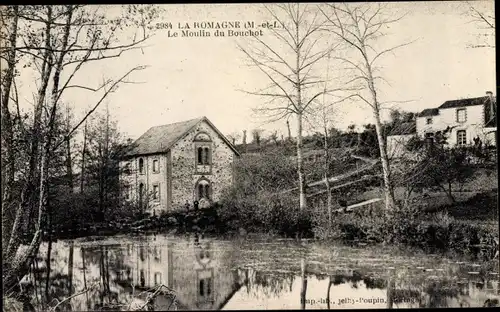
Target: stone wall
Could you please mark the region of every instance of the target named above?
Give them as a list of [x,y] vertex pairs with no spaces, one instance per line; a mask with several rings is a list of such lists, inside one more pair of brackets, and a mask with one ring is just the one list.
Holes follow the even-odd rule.
[[[155,201],[149,200],[147,212],[159,214],[163,211],[184,210],[186,201],[190,202],[191,208],[196,198],[196,184],[201,179],[208,181],[211,187],[211,198],[213,202],[219,201],[223,190],[231,185],[233,178],[233,160],[235,153],[224,141],[206,122],[202,122],[174,145],[168,153],[135,157],[120,163],[122,170],[128,165],[131,173],[121,175],[121,182],[128,187],[129,197],[128,201],[137,204],[139,199],[139,185],[143,182],[146,194],[151,194],[154,185],[159,185],[160,191],[160,199]],[[197,166],[197,143],[193,140],[201,133],[208,134],[212,142],[201,142],[205,146],[209,146],[211,151],[210,166]],[[159,172],[153,172],[153,160],[159,160]],[[139,172],[139,159],[144,160],[144,174]],[[206,172],[197,172],[200,168]]]
[[[206,122],[202,122],[193,130],[175,144],[171,150],[172,176],[172,210],[185,209],[184,206],[187,200],[192,205],[194,200],[196,200],[196,192],[195,187],[198,180],[204,178],[210,182],[212,191],[211,196],[213,201],[216,202],[220,199],[223,189],[231,185],[233,178],[233,161],[235,154],[233,151]],[[197,134],[203,132],[207,133],[213,141],[207,144],[210,145],[212,154],[211,161],[211,172],[203,174],[196,172],[196,163],[197,157],[196,148],[194,140]]]
[[[125,198],[124,192],[129,192],[129,197],[128,201],[135,204],[138,204],[139,198],[139,186],[142,182],[144,185],[144,190],[146,194],[145,201],[148,203],[146,212],[158,214],[167,209],[168,196],[167,189],[167,155],[163,154],[158,154],[154,155],[151,155],[135,157],[131,159],[121,162],[120,165],[123,174],[121,174],[121,181],[123,186],[128,186],[128,190],[124,187],[121,195]],[[154,185],[159,185],[159,200],[148,199],[148,196],[152,193]],[[157,172],[153,172],[153,160],[159,160],[159,169]],[[139,162],[142,158],[144,162],[144,169],[143,173],[139,173]],[[128,174],[124,172],[127,163],[130,169]]]

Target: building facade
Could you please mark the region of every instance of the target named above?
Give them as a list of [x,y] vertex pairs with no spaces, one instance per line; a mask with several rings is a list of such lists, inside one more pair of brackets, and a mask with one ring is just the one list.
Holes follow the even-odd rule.
[[418,114],[416,121],[417,134],[421,137],[430,140],[434,140],[440,134],[445,136],[449,147],[473,145],[480,143],[487,146],[496,146],[496,98],[488,91],[486,96],[480,97],[446,101],[441,106],[424,110]]
[[195,201],[199,202],[201,209],[219,200],[223,190],[231,185],[233,180],[233,160],[240,155],[230,141],[205,117],[185,121],[151,128],[138,139],[134,143],[120,164],[121,174],[122,195],[124,200],[135,203],[151,214],[158,214],[169,211],[184,209],[187,204],[192,208]]

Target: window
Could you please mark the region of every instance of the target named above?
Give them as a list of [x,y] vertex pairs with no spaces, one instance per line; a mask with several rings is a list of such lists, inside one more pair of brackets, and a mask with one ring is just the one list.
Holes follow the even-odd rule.
[[205,181],[198,183],[198,199],[204,198],[209,199],[210,197],[210,185]]
[[158,285],[162,284],[161,283],[161,273],[157,272],[154,275],[154,280],[155,286]]
[[432,124],[433,121],[431,117],[430,117],[426,119],[426,124]]
[[144,174],[144,159],[142,158],[140,158],[138,162],[139,162],[139,172],[140,174]]
[[197,154],[198,164],[202,164],[203,162],[203,148],[199,147],[197,150]]
[[466,121],[466,109],[464,108],[460,109],[457,109],[457,122],[460,122],[461,123]]
[[464,130],[461,130],[457,131],[457,145],[462,146],[467,144],[466,137],[466,131]]
[[210,164],[210,148],[208,147],[198,147],[197,150],[197,163],[200,165],[206,165]]
[[152,196],[153,200],[159,200],[160,198],[160,189],[158,184],[154,184],[156,185],[153,185],[153,192]]
[[204,164],[207,165],[210,163],[210,156],[209,158],[210,149],[207,147],[205,147],[204,150]]
[[212,293],[212,278],[211,277],[209,278],[200,279],[199,282],[199,295],[202,297],[206,297],[211,295]]
[[157,159],[153,160],[153,173],[159,173],[159,160],[155,160]]

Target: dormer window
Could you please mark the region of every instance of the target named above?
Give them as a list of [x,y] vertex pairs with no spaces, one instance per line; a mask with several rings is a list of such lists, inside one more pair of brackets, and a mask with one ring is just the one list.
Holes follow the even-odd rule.
[[466,109],[464,108],[460,108],[462,109],[457,109],[456,113],[457,121],[457,122],[461,123],[466,122]]
[[428,117],[426,120],[426,124],[429,124],[427,125],[432,124],[433,120],[432,117]]

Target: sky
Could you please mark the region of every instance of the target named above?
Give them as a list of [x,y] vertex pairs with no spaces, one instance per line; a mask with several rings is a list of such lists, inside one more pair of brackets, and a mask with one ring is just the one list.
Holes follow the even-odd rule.
[[[243,53],[237,49],[238,40],[233,37],[169,37],[168,29],[157,29],[153,37],[145,43],[146,47],[141,50],[128,51],[120,58],[87,65],[82,69],[75,81],[81,84],[96,86],[104,77],[113,78],[119,77],[136,65],[149,65],[145,70],[133,73],[130,80],[141,83],[123,85],[108,97],[105,103],[118,123],[120,131],[134,140],[151,127],[203,116],[207,116],[223,134],[262,128],[268,133],[275,130],[286,135],[286,122],[265,123],[264,118],[255,115],[251,110],[263,103],[263,98],[245,93],[240,90],[255,91],[267,84],[267,77],[260,72],[249,67]],[[487,90],[496,93],[495,48],[469,48],[477,39],[477,35],[481,30],[464,13],[467,9],[462,2],[454,1],[434,1],[430,2],[399,2],[390,4],[390,14],[408,13],[401,21],[391,26],[388,36],[380,43],[388,47],[409,41],[414,42],[385,56],[380,62],[381,72],[387,83],[379,83],[381,100],[394,102],[393,108],[417,112],[426,108],[435,107],[450,99],[484,96]],[[163,4],[165,10],[160,19],[162,23],[173,23],[175,29],[179,24],[209,21],[253,21],[259,24],[273,19],[264,12],[261,4]],[[359,126],[374,121],[370,110],[364,103],[349,103],[339,106],[339,117],[335,122],[336,127],[342,129],[353,123]],[[101,94],[75,89],[64,94],[64,101],[71,103],[77,116],[82,116]],[[494,1],[472,1],[476,7],[493,15]],[[20,88],[33,87],[29,77],[22,80]],[[270,32],[264,29],[262,40],[273,40]],[[118,9],[113,5],[105,8],[112,14]],[[295,133],[295,121],[291,120],[292,133]],[[389,109],[382,112],[385,119],[388,115]]]

